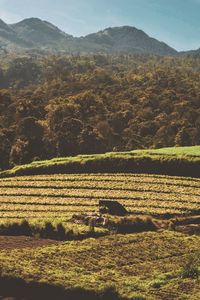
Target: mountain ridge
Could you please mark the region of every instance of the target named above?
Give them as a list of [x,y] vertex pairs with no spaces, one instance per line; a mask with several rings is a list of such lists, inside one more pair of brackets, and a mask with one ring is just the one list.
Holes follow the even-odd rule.
[[[126,26],[111,27],[80,37],[75,37],[66,33],[53,24],[47,21],[32,17],[13,24],[7,24],[2,20],[0,18],[0,46],[9,49],[36,49],[62,51],[73,53],[102,53],[111,54],[115,53],[136,54],[151,54],[163,56],[175,56],[179,54],[179,52],[165,43],[154,38],[145,33],[144,31],[132,26],[124,25]],[[195,50],[187,52],[190,54],[196,51]]]
[[151,54],[170,55],[176,55],[178,52],[174,49],[163,42],[161,42],[151,37],[141,30],[131,26],[126,25],[119,27],[110,27],[92,34],[85,36],[85,39],[92,41],[96,43],[100,43],[104,37],[111,46],[111,47],[119,49],[120,52],[129,52],[130,49],[137,51],[138,50],[142,52]]

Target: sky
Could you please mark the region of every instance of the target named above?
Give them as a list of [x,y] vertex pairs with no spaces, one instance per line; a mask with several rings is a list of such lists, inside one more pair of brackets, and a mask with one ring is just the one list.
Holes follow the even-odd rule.
[[177,50],[188,50],[200,48],[200,0],[0,0],[0,19],[8,23],[15,23],[29,17],[37,17],[51,22],[67,33],[76,36],[82,36],[110,27],[128,25],[136,27],[143,30],[149,35],[161,41],[165,42]]

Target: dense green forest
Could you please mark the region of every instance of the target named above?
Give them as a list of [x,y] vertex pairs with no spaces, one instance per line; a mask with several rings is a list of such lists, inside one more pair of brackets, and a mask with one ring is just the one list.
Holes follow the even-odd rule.
[[0,169],[5,169],[16,164],[21,164],[41,159],[81,154],[102,153],[110,151],[126,151],[136,149],[198,145],[200,140],[200,56],[172,57],[161,57],[149,55],[83,55],[69,56],[61,53],[57,55],[44,55],[35,53],[21,57],[11,57],[6,60],[1,60],[0,75]]

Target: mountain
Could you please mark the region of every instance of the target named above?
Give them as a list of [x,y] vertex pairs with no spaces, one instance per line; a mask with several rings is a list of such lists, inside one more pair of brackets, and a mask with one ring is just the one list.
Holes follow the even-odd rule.
[[179,53],[182,55],[200,55],[200,48],[196,50],[193,50],[181,52]]
[[25,40],[21,39],[11,27],[0,19],[0,46],[3,47],[25,47],[32,46]]
[[145,32],[134,27],[126,26],[120,27],[108,28],[104,30],[97,33],[91,34],[85,37],[86,41],[93,42],[93,44],[99,45],[100,49],[113,53],[113,52],[136,53],[144,53],[162,55],[176,55],[177,51],[166,44],[148,36]]
[[46,21],[43,21],[37,18],[30,18],[22,21],[18,23],[11,25],[10,26],[15,32],[17,36],[31,44],[35,47],[51,47],[60,48],[66,46],[67,41],[71,39],[73,39],[73,37],[65,33],[58,28],[52,24]]
[[54,51],[60,50],[73,53],[128,53],[126,54],[143,53],[161,55],[178,55],[177,51],[166,44],[148,36],[145,32],[134,27],[126,26],[109,28],[83,37],[77,38],[67,34],[54,25],[46,21],[36,18],[29,18],[15,24],[8,25],[0,19],[0,47],[4,46],[8,49],[17,48],[25,49],[29,48],[31,49],[56,50]]

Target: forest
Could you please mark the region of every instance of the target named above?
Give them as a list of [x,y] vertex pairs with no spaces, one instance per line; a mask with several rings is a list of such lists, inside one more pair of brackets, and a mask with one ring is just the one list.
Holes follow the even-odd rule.
[[45,54],[37,52],[21,56],[9,57],[9,59],[1,60],[0,69],[0,169],[6,169],[15,165],[55,157],[74,156],[78,154],[94,154],[112,151],[127,151],[137,149],[141,149],[180,146],[191,146],[200,144],[200,56],[191,55],[176,57],[162,57],[151,55],[89,55]]

